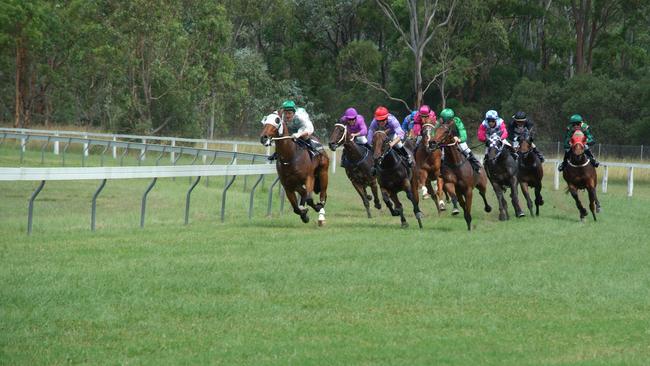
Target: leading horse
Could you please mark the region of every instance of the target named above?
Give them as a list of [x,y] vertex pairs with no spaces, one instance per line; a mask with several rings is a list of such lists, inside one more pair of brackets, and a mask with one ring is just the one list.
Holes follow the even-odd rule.
[[[304,223],[309,222],[308,209],[303,205],[307,204],[319,213],[318,225],[322,226],[325,222],[325,212],[324,208],[327,198],[329,156],[324,152],[312,157],[307,147],[293,140],[284,121],[278,113],[272,113],[264,118],[262,122],[264,126],[260,136],[260,142],[266,146],[270,146],[271,142],[275,141],[277,155],[276,168],[282,185],[293,208],[294,213],[298,214]],[[313,192],[320,193],[320,202],[315,204],[312,196]],[[298,203],[296,194],[300,195],[300,202]]]
[[519,145],[518,151],[519,157],[519,163],[517,177],[522,193],[526,200],[529,211],[533,216],[533,203],[530,196],[528,188],[529,186],[534,188],[534,192],[535,198],[534,202],[535,206],[535,216],[539,216],[539,206],[543,206],[544,202],[541,192],[542,186],[542,181],[544,173],[542,163],[538,156],[533,150],[531,137],[527,131],[516,138]]
[[[367,213],[368,218],[372,217],[370,210],[370,199],[374,199],[374,207],[381,210],[381,205],[379,198],[376,178],[372,174],[374,159],[369,149],[354,142],[354,137],[349,133],[346,125],[337,123],[330,137],[329,147],[333,152],[343,143],[343,153],[348,163],[344,167],[348,178],[361,198]],[[366,187],[370,187],[372,193],[372,197],[367,194]]]
[[377,172],[377,177],[382,193],[383,200],[393,216],[400,216],[401,222],[401,226],[404,228],[408,227],[403,211],[403,207],[397,196],[398,192],[404,191],[413,205],[413,210],[417,219],[420,228],[422,228],[422,224],[421,220],[422,214],[417,203],[413,199],[413,187],[411,184],[412,173],[410,168],[407,168],[400,155],[390,146],[390,142],[387,134],[385,130],[378,129],[374,133],[372,143],[373,155]]
[[510,188],[511,201],[517,217],[523,217],[525,214],[520,206],[518,198],[517,162],[512,156],[509,149],[498,135],[494,134],[488,138],[486,142],[487,146],[487,152],[484,165],[487,175],[492,185],[499,204],[499,221],[509,220],[509,217],[506,200],[504,196],[506,190]]
[[458,142],[454,138],[456,128],[454,122],[439,125],[436,130],[433,140],[430,144],[435,148],[441,148],[443,152],[444,157],[441,169],[441,175],[444,182],[445,191],[449,193],[454,203],[458,201],[463,209],[468,231],[471,230],[471,211],[473,188],[477,187],[483,200],[485,212],[490,212],[492,209],[488,203],[486,198],[487,178],[483,168],[477,174],[472,168],[458,146]]
[[580,214],[580,219],[582,223],[587,215],[587,212],[580,200],[578,194],[578,189],[586,189],[589,197],[589,205],[594,221],[596,221],[596,213],[600,211],[600,204],[596,195],[597,177],[596,168],[591,164],[589,159],[584,152],[585,151],[586,137],[579,129],[573,135],[570,140],[570,146],[571,148],[567,166],[563,169],[563,177],[568,185],[568,189],[575,201]]

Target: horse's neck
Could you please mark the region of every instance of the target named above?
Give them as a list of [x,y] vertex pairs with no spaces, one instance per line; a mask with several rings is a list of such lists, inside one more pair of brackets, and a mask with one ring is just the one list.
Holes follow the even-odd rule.
[[586,154],[584,152],[580,154],[575,154],[572,150],[570,156],[570,161],[574,164],[583,164],[586,162],[587,158]]
[[276,147],[276,151],[280,157],[281,160],[286,161],[292,160],[297,153],[298,148],[296,143],[291,139],[282,139],[280,140],[276,140],[275,143]]
[[536,155],[531,151],[533,150],[529,150],[526,152],[521,154],[521,160],[523,165],[526,166],[533,166],[537,165],[538,161],[538,159]]
[[450,164],[454,164],[454,165],[462,163],[465,159],[464,155],[462,154],[456,145],[452,146],[445,146],[444,148],[445,158]]
[[356,158],[361,158],[363,155],[362,147],[357,144],[354,140],[355,139],[347,139],[344,143],[344,148],[345,152],[348,157],[353,159]]

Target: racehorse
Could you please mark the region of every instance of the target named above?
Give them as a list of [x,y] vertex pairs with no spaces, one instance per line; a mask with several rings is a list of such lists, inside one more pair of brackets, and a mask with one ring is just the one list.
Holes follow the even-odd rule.
[[517,163],[504,143],[498,135],[492,134],[486,142],[487,148],[487,153],[484,165],[487,175],[491,183],[499,203],[499,221],[509,220],[509,217],[506,200],[504,196],[506,190],[510,188],[510,194],[512,203],[517,217],[522,217],[526,215],[521,208],[519,203],[518,196]]
[[379,129],[374,132],[372,143],[373,153],[377,177],[382,193],[382,198],[393,216],[400,216],[401,222],[401,226],[404,228],[408,227],[403,211],[403,207],[397,196],[397,192],[404,191],[413,205],[413,209],[420,228],[422,228],[422,224],[421,220],[422,214],[419,209],[418,205],[413,199],[413,188],[411,184],[411,169],[407,168],[400,155],[392,147],[385,130]]
[[[277,172],[294,212],[300,216],[301,220],[305,223],[309,222],[308,212],[305,203],[319,213],[318,225],[322,226],[325,222],[325,212],[324,208],[327,198],[329,156],[324,152],[312,157],[307,147],[292,139],[285,123],[277,113],[272,113],[264,118],[262,122],[264,126],[260,136],[260,142],[267,147],[274,140],[278,157],[276,163]],[[311,192],[320,193],[320,202],[315,204]],[[300,202],[298,203],[296,194],[300,194]]]
[[570,141],[571,151],[569,157],[567,166],[563,169],[563,177],[568,185],[568,189],[575,201],[580,214],[580,219],[582,222],[587,215],[587,211],[583,206],[578,195],[578,189],[586,189],[589,197],[589,206],[595,222],[596,220],[596,212],[600,212],[600,204],[596,195],[597,177],[597,173],[595,167],[590,163],[590,159],[584,153],[586,141],[586,136],[578,129],[572,136]]
[[544,173],[542,163],[537,155],[532,150],[532,143],[530,139],[530,135],[527,131],[518,136],[517,140],[519,144],[518,152],[519,156],[519,162],[517,178],[520,185],[521,191],[525,198],[531,215],[533,215],[533,204],[528,189],[529,186],[534,188],[535,202],[535,215],[539,217],[539,206],[543,206],[544,202],[541,192],[542,186],[542,181]]
[[[422,191],[424,196],[425,189],[436,196],[431,198],[434,200],[438,214],[446,209],[443,197],[443,181],[440,175],[442,160],[442,150],[430,147],[431,137],[431,133],[435,128],[434,124],[426,123],[422,125],[421,132],[422,139],[420,144],[415,147],[414,154],[415,161],[413,173],[413,181],[412,181],[414,200],[419,204],[419,189],[423,187]],[[431,182],[435,180],[437,183],[437,189],[433,189]]]
[[[374,199],[374,207],[381,210],[381,203],[379,198],[376,178],[371,173],[373,167],[374,161],[373,157],[369,149],[354,142],[354,138],[348,132],[347,126],[343,124],[337,123],[330,137],[329,147],[333,152],[341,144],[343,144],[343,153],[347,160],[345,167],[346,174],[362,200],[367,213],[367,217],[371,219],[370,204],[370,199]],[[366,187],[370,187],[372,193],[372,197],[367,194]]]
[[467,225],[467,229],[471,231],[471,223],[472,219],[471,215],[472,195],[474,187],[478,188],[480,194],[483,200],[485,213],[492,210],[486,199],[487,178],[482,168],[477,174],[458,147],[458,143],[454,138],[456,128],[454,122],[449,123],[442,124],[437,128],[433,140],[430,144],[435,148],[441,148],[443,152],[444,156],[441,168],[441,175],[444,182],[445,191],[449,193],[453,203],[459,202],[464,212],[464,217]]

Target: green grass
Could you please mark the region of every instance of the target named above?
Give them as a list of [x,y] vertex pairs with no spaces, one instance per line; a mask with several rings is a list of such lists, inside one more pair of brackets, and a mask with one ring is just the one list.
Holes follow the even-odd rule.
[[[90,231],[90,199],[99,182],[48,182],[36,201],[33,236],[26,236],[27,200],[38,182],[0,182],[0,364],[363,364],[490,364],[494,365],[573,364],[587,365],[646,364],[650,356],[650,289],[647,208],[650,201],[650,183],[638,174],[633,198],[627,198],[623,171],[618,175],[610,169],[609,193],[599,195],[603,208],[597,223],[590,219],[582,224],[570,195],[552,189],[552,173],[548,169],[541,216],[498,222],[496,212],[485,214],[479,204],[474,206],[474,230],[467,233],[462,217],[437,216],[431,201],[424,201],[424,230],[419,230],[408,206],[410,229],[399,229],[399,219],[373,209],[374,218],[369,220],[342,171],[332,176],[326,226],[319,229],[313,221],[303,225],[287,206],[281,215],[276,193],[272,218],[265,218],[269,179],[256,195],[254,220],[247,219],[248,196],[240,176],[228,195],[226,223],[219,222],[223,178],[212,178],[208,187],[202,182],[193,193],[190,225],[183,226],[184,198],[189,185],[188,178],[162,179],[150,194],[145,229],[139,229],[140,198],[149,180],[109,181],[98,201],[96,233]],[[0,165],[15,165],[16,156],[0,151]],[[38,165],[40,154],[30,153],[27,160]],[[493,192],[489,193],[490,204],[496,206]]]

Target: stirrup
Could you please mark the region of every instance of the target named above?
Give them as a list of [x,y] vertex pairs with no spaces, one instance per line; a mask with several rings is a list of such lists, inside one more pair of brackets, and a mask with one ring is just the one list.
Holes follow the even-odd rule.
[[274,152],[274,153],[267,157],[268,162],[269,161],[273,161],[277,159],[277,152]]

